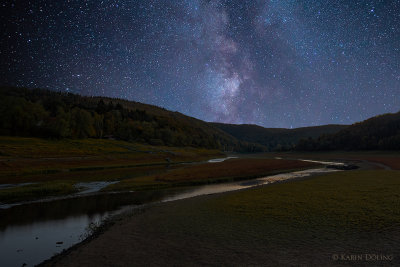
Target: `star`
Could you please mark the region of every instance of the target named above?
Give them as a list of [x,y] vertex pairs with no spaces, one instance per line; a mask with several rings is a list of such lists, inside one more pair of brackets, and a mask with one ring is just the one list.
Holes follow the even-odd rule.
[[357,0],[337,2],[327,0],[305,1],[242,0],[130,1],[111,0],[63,1],[14,1],[6,0],[1,3],[3,10],[1,40],[1,77],[2,84],[35,88],[39,87],[82,94],[123,98],[156,105],[207,121],[257,124],[267,127],[295,127],[341,123],[349,124],[384,112],[397,112],[400,105],[400,53],[397,45],[400,41],[400,1]]

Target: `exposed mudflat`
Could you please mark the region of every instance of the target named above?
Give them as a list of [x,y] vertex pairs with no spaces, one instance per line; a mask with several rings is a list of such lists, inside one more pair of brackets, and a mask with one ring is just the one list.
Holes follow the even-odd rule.
[[[333,257],[352,254],[362,255],[366,253],[386,253],[395,258],[389,261],[359,261],[360,266],[395,266],[400,264],[399,255],[393,255],[393,245],[397,246],[400,238],[400,232],[385,233],[386,238],[390,238],[391,242],[383,242],[381,238],[364,236],[358,242],[356,250],[348,244],[331,244],[326,245],[320,240],[307,239],[301,240],[294,240],[290,239],[280,241],[270,240],[265,236],[256,236],[251,229],[247,232],[235,232],[231,225],[226,225],[231,235],[230,239],[224,241],[221,236],[199,235],[197,230],[191,235],[190,227],[198,228],[198,225],[191,225],[191,220],[182,226],[181,217],[176,223],[176,227],[171,228],[174,214],[182,215],[182,211],[215,196],[213,195],[156,205],[119,220],[106,231],[93,239],[77,246],[45,263],[44,266],[196,266],[204,265],[209,266],[249,266],[253,265],[262,266],[344,266],[358,263],[350,261],[335,261]],[[224,227],[220,225],[216,228]]]
[[[347,266],[351,265],[368,266],[400,266],[400,229],[398,224],[391,224],[390,220],[395,219],[399,208],[386,205],[397,198],[394,189],[381,201],[379,196],[369,203],[366,198],[362,204],[359,200],[366,196],[375,197],[374,187],[365,186],[363,194],[359,194],[358,179],[354,185],[346,184],[352,174],[341,177],[331,172],[330,176],[339,178],[340,190],[346,190],[344,198],[354,191],[354,195],[343,200],[344,206],[336,208],[334,199],[342,196],[329,186],[336,182],[331,179],[320,179],[324,176],[303,177],[288,181],[284,181],[251,189],[203,196],[177,201],[153,204],[139,210],[134,210],[116,218],[92,238],[45,262],[43,266],[193,266],[204,265],[219,266],[223,265],[236,266]],[[258,205],[254,198],[263,201],[271,193],[282,196],[277,204],[279,209],[274,208],[275,204],[273,200],[268,200],[271,204]],[[295,205],[306,205],[304,210],[287,203],[294,203],[291,199],[293,193],[299,189],[310,188],[309,193],[300,193]],[[390,227],[376,226],[375,218],[378,222],[389,223]],[[389,171],[392,181],[396,181],[397,172]],[[362,210],[357,207],[364,207],[372,213],[364,216]],[[375,173],[366,178],[373,186]],[[314,194],[314,188],[327,188]],[[325,200],[321,198],[326,193],[332,195]],[[386,210],[394,213],[392,214],[379,213]],[[330,216],[329,209],[338,213]],[[321,210],[320,206],[325,207],[325,202],[330,206]],[[374,171],[379,174],[387,171]],[[310,210],[310,217],[308,217],[308,206]],[[376,218],[380,214],[385,217]],[[385,199],[391,200],[385,204]],[[388,182],[389,189],[392,182]],[[326,218],[321,215],[327,213]],[[272,211],[265,210],[264,206]],[[297,188],[298,183],[303,184]],[[285,216],[281,218],[278,214]]]

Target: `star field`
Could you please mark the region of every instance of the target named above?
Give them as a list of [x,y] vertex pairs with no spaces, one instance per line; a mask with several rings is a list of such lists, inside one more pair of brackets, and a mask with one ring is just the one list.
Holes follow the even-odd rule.
[[238,0],[130,1],[66,1],[36,1],[3,1],[1,5],[1,61],[0,84],[18,86],[46,88],[83,94],[116,97],[157,105],[204,120],[232,123],[253,123],[268,127],[296,127],[327,124],[350,124],[378,114],[400,111],[400,1],[318,0],[264,0],[242,1]]

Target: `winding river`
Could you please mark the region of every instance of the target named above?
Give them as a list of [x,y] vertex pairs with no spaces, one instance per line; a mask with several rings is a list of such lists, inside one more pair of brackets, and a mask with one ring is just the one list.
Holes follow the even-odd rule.
[[[90,235],[95,226],[100,224],[106,218],[136,207],[149,203],[173,201],[202,195],[213,194],[248,188],[295,178],[306,177],[315,174],[338,171],[334,169],[320,168],[280,174],[249,180],[228,183],[212,184],[181,189],[141,192],[109,193],[99,194],[88,184],[85,193],[68,198],[54,199],[50,201],[39,201],[12,206],[3,206],[0,210],[0,266],[34,266],[77,243],[81,241]],[[220,162],[228,158],[211,160],[208,162]],[[332,162],[319,162],[323,164],[332,164]],[[99,182],[97,189],[104,185]]]

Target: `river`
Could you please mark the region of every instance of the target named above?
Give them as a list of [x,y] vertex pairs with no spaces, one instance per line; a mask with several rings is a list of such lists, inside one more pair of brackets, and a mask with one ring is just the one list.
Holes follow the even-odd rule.
[[[89,190],[87,195],[83,194],[75,197],[60,199],[55,199],[51,201],[40,201],[7,207],[0,210],[0,266],[33,266],[45,260],[79,242],[91,234],[92,230],[106,218],[147,203],[172,201],[196,196],[219,193],[253,187],[290,179],[309,176],[314,174],[338,171],[334,169],[320,168],[269,176],[250,180],[227,183],[212,184],[181,189],[139,192],[111,193],[105,193],[99,194]],[[224,159],[216,159],[209,162],[218,162]]]

